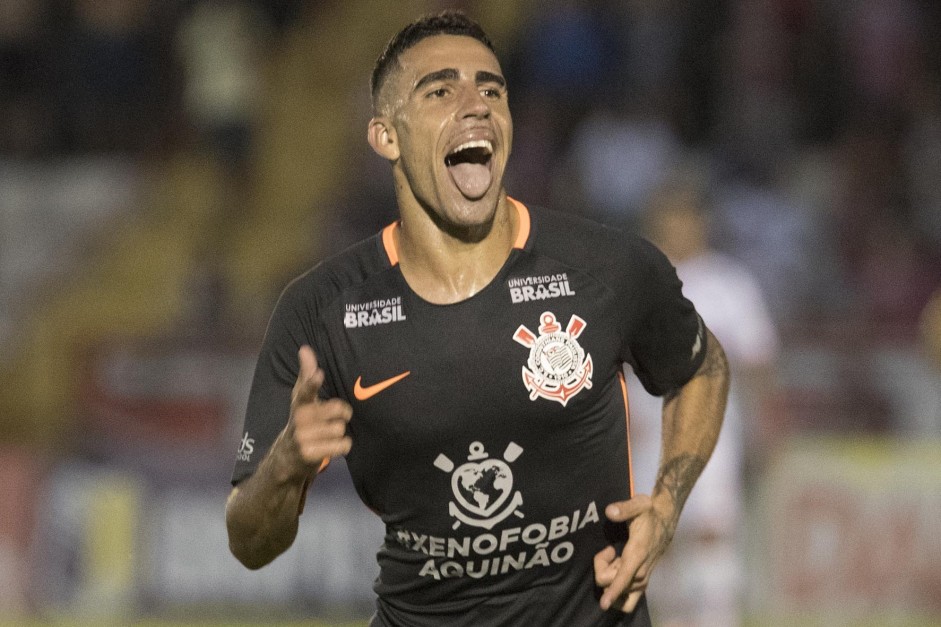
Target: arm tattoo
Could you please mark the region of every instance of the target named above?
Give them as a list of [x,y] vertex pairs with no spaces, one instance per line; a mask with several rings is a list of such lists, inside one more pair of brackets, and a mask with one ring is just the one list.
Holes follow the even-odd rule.
[[654,491],[667,493],[672,499],[678,517],[697,479],[705,467],[714,447],[721,425],[729,383],[729,371],[727,359],[721,345],[707,329],[707,345],[704,359],[692,381],[668,394],[664,406],[664,458],[656,480]]
[[704,360],[696,375],[701,375],[709,377],[716,376],[727,375],[729,371],[729,365],[724,351],[714,337],[711,332],[707,332],[707,350]]
[[656,482],[661,485],[670,494],[678,509],[682,507],[690,493],[697,477],[700,475],[706,464],[706,460],[689,454],[685,454],[674,458],[664,464],[659,473]]

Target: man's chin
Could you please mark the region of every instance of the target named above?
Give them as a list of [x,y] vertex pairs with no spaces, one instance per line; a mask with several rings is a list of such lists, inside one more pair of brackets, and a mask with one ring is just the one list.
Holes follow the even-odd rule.
[[448,199],[440,214],[433,216],[441,229],[458,239],[471,242],[483,240],[489,233],[493,227],[497,206],[501,196],[497,188],[491,188],[479,198],[470,198],[458,192],[453,199]]

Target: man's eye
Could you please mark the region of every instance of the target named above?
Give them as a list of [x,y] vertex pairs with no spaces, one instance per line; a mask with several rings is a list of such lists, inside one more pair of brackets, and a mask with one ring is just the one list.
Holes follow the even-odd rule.
[[482,92],[485,97],[490,98],[496,99],[501,97],[501,93],[499,89],[495,88],[485,88]]
[[434,98],[441,98],[447,95],[448,91],[447,89],[442,87],[429,92],[428,96]]

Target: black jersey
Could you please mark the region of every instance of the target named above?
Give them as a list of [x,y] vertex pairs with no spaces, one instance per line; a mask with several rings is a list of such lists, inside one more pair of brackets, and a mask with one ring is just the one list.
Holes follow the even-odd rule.
[[589,221],[512,201],[520,219],[519,237],[504,266],[489,285],[468,300],[446,305],[429,304],[410,289],[398,267],[392,226],[294,280],[281,296],[267,331],[250,394],[245,430],[254,443],[253,455],[239,454],[232,482],[248,477],[286,423],[300,345],[311,344],[326,375],[321,396],[344,398],[354,409],[348,428],[353,444],[346,460],[358,495],[383,519],[387,530],[378,558],[376,625],[648,625],[645,606],[630,615],[599,610],[592,566],[594,555],[608,545],[623,546],[627,526],[606,521],[604,506],[631,496],[627,399],[621,367],[628,362],[648,390],[659,395],[684,384],[698,368],[704,353],[704,330],[669,261],[645,240]]

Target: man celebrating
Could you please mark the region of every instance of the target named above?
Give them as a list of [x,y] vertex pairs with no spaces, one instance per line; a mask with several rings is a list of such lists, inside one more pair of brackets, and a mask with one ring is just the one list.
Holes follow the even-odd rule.
[[[478,25],[460,13],[448,12],[414,21],[393,38],[377,62],[371,81],[375,116],[367,128],[370,146],[391,164],[401,219],[375,236],[318,265],[286,287],[269,324],[249,398],[245,430],[255,441],[253,454],[238,459],[226,512],[231,551],[250,569],[265,566],[293,543],[308,486],[331,457],[344,455],[359,496],[386,524],[373,625],[650,625],[643,596],[651,569],[669,542],[685,500],[716,443],[728,388],[728,370],[722,350],[683,295],[671,264],[653,246],[638,238],[580,219],[523,204],[508,197],[501,183],[513,140],[506,82],[490,41]],[[648,390],[664,397],[663,459],[652,495],[632,495],[623,363],[630,363]]]

